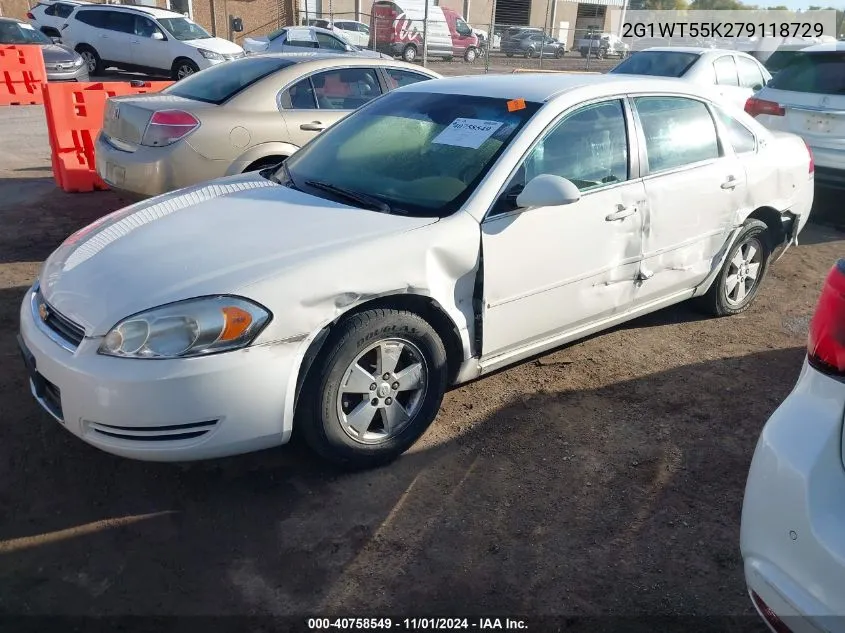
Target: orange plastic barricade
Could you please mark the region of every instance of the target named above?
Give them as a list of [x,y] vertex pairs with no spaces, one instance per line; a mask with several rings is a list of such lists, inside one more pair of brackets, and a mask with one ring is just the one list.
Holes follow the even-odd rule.
[[43,103],[42,89],[41,85],[46,80],[46,74],[41,47],[37,45],[14,45],[10,46],[0,46],[0,105],[16,105],[39,104]]
[[44,101],[54,178],[60,188],[68,192],[88,192],[108,188],[96,172],[94,150],[94,143],[102,127],[106,101],[111,97],[159,91],[173,82],[166,81],[142,83],[138,82],[78,83],[58,83],[44,84]]

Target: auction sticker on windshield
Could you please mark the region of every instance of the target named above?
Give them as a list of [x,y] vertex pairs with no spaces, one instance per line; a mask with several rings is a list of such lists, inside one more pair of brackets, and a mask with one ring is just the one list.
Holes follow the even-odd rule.
[[457,118],[436,137],[431,141],[433,143],[477,149],[502,126],[502,122],[464,118]]

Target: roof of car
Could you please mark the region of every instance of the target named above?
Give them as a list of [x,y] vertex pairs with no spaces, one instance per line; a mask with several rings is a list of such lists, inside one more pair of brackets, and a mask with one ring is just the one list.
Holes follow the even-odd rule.
[[167,18],[178,17],[185,18],[183,14],[176,12],[158,8],[139,5],[124,5],[106,4],[86,3],[79,8],[83,7],[87,10],[112,10],[138,12],[146,14],[156,18]]
[[411,64],[398,60],[382,58],[357,57],[341,53],[313,52],[296,52],[294,53],[264,53],[248,56],[229,63],[234,64],[250,63],[251,60],[258,60],[264,58],[292,59],[299,63],[308,63],[312,62],[316,65],[323,65],[329,68],[334,62],[343,66],[359,66],[370,67],[374,65],[381,66],[394,66],[400,68],[406,68],[410,71],[440,77],[439,73],[415,64]]
[[603,87],[612,84],[622,93],[650,91],[682,93],[707,96],[712,93],[707,88],[674,79],[628,75],[595,74],[546,74],[526,73],[516,74],[457,76],[416,83],[405,86],[402,90],[509,99],[522,99],[532,102],[544,102],[568,92],[590,86]]
[[845,51],[845,41],[836,41],[834,42],[828,42],[819,44],[815,44],[801,49],[801,52],[809,53],[818,52],[830,52]]
[[664,47],[650,47],[637,52],[678,52],[702,55],[707,54],[711,55],[716,54],[720,55],[725,54],[734,54],[744,56],[749,56],[747,52],[733,49],[724,49],[720,48],[671,46]]

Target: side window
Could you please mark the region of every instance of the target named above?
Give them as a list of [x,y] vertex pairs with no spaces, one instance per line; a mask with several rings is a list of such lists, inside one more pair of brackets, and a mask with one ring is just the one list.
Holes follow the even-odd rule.
[[358,24],[357,26],[357,30],[362,33],[369,35],[369,27],[366,25],[362,24]]
[[76,18],[79,21],[91,26],[99,28],[107,28],[105,23],[106,21],[106,12],[94,10],[89,11],[81,11],[77,13]]
[[523,185],[538,175],[553,174],[569,179],[583,192],[608,184],[622,182],[628,180],[628,147],[625,117],[621,100],[613,100],[583,107],[568,115],[549,132],[534,149],[524,163],[517,177],[523,179]]
[[431,79],[430,77],[414,72],[392,68],[383,68],[387,77],[388,88],[391,90],[407,85]]
[[55,15],[61,18],[66,18],[73,12],[74,6],[72,5],[60,4],[55,4]]
[[762,88],[765,83],[761,70],[757,63],[750,59],[743,57],[737,57],[736,61],[738,68],[739,80],[739,84],[744,87],[750,88],[756,91]]
[[720,154],[717,134],[714,122],[706,105],[701,102],[681,97],[639,97],[634,99],[645,137],[649,169],[652,173],[676,168],[706,160],[718,158]]
[[327,49],[345,51],[347,46],[340,40],[327,34],[318,32],[316,38],[320,49]]
[[316,109],[317,107],[314,91],[309,78],[304,78],[283,92],[281,99],[282,108],[289,109]]
[[725,55],[715,60],[713,64],[716,76],[716,82],[718,85],[737,86],[739,85],[737,74],[736,66],[733,55]]
[[717,116],[727,132],[728,141],[733,148],[736,154],[752,152],[756,150],[756,136],[741,123],[731,116],[721,110],[717,109]]
[[460,18],[456,20],[456,32],[461,35],[468,36],[472,34],[472,30],[467,23]]
[[44,14],[48,16],[52,16],[56,15],[56,11],[57,5],[53,4],[46,7],[44,11]]
[[289,46],[305,48],[318,48],[318,43],[314,36],[314,31],[307,28],[289,28],[284,33],[284,45]]
[[380,95],[381,91],[375,70],[366,68],[349,68],[347,69],[326,71],[313,75],[311,79],[318,107],[322,109],[347,110],[354,110],[374,98]]

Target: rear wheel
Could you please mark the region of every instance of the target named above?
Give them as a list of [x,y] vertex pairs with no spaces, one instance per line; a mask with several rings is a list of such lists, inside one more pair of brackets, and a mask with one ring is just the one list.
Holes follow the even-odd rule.
[[404,61],[410,63],[414,62],[417,56],[417,49],[415,45],[409,43],[404,49],[402,53],[402,57]]
[[193,74],[199,71],[199,68],[196,63],[191,60],[183,58],[180,58],[175,61],[172,68],[172,77],[174,81],[177,81]]
[[307,444],[322,457],[339,465],[356,468],[374,467],[391,461],[403,453],[424,433],[438,412],[447,383],[446,350],[435,330],[419,315],[404,310],[376,309],[355,315],[340,323],[325,347],[326,353],[316,361],[315,369],[307,379],[295,425]]
[[533,49],[530,48],[525,51],[524,56],[526,58],[530,58],[534,56],[535,52]]
[[81,45],[76,48],[77,51],[83,59],[90,75],[102,75],[104,68],[101,58],[94,48],[87,45]]
[[268,156],[255,161],[245,168],[242,173],[245,173],[259,171],[267,168],[277,166],[286,160],[287,157],[279,156]]
[[706,294],[696,300],[700,308],[708,313],[718,317],[737,314],[748,309],[756,296],[767,271],[771,250],[767,225],[760,220],[747,220],[728,255],[718,276]]

